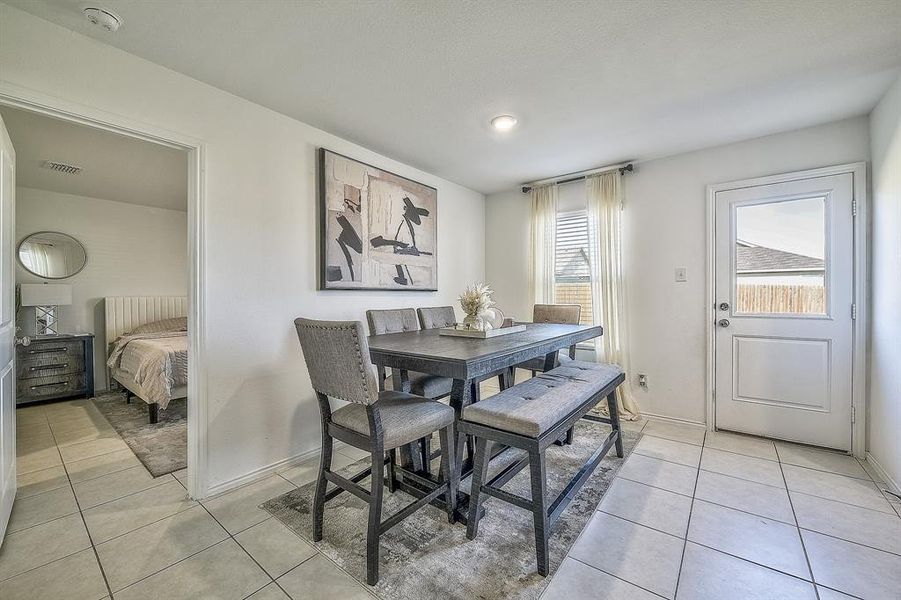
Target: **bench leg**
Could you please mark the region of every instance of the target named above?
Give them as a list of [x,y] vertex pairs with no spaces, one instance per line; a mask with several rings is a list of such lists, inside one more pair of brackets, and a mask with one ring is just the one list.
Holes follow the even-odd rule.
[[441,450],[441,473],[443,481],[448,484],[448,489],[446,493],[446,510],[449,523],[455,523],[456,495],[459,484],[456,477],[456,470],[453,463],[455,454],[454,443],[454,436],[451,425],[439,431]]
[[548,521],[546,493],[546,475],[545,452],[536,449],[529,452],[532,504],[538,573],[543,576],[547,576],[549,572]]
[[469,511],[467,527],[467,538],[471,540],[477,536],[478,530],[479,514],[480,505],[482,500],[481,487],[487,475],[487,472],[492,442],[484,438],[476,438],[476,448],[471,483]]
[[618,433],[615,444],[617,455],[620,459],[624,456],[622,439],[620,423],[618,411],[618,405],[616,395],[616,389],[607,395],[608,408],[612,429]]
[[153,403],[148,405],[149,413],[149,424],[155,424],[159,422],[159,403]]
[[379,528],[381,521],[381,517],[383,490],[384,458],[384,452],[379,444],[378,450],[371,453],[372,466],[371,471],[371,491],[367,537],[367,583],[374,586],[379,580],[378,568],[379,556]]

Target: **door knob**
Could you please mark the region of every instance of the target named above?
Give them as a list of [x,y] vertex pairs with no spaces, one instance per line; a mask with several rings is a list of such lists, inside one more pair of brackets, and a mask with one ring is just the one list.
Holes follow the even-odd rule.
[[28,336],[24,336],[20,338],[16,336],[15,341],[17,345],[21,345],[26,347],[30,345],[31,343],[31,338]]
[[727,319],[721,319],[717,322],[719,326],[725,328],[729,326],[731,322]]

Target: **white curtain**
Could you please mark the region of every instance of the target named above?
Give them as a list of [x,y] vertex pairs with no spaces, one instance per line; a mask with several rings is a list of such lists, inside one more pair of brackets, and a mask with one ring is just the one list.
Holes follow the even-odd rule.
[[531,227],[530,286],[531,304],[554,303],[554,289],[556,228],[558,189],[556,185],[533,187],[531,194],[532,204]]
[[596,345],[597,360],[621,365],[626,374],[626,380],[618,389],[618,408],[623,419],[633,420],[638,418],[639,410],[631,389],[631,376],[627,344],[628,338],[622,256],[622,225],[623,193],[622,176],[617,170],[586,178],[586,192],[589,239],[589,258],[591,275],[593,323],[602,325],[604,329],[600,344]]

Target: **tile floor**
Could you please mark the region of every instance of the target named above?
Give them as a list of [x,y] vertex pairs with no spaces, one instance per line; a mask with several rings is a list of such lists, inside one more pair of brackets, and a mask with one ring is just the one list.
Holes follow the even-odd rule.
[[643,437],[616,477],[589,524],[573,546],[541,600],[602,598],[669,599],[808,599],[835,600],[853,598],[897,600],[901,595],[901,503],[883,492],[867,468],[850,456],[796,445],[723,432],[707,433],[702,429],[656,421],[626,424],[642,429]]
[[[653,421],[625,425],[643,431],[642,439],[548,587],[543,598],[821,598],[896,598],[901,584],[901,508],[883,495],[867,470],[852,457],[725,433],[707,434],[701,429]],[[19,489],[6,540],[0,550],[0,599],[53,599],[234,598],[238,599],[373,598],[364,586],[256,507],[260,503],[315,478],[316,462],[296,466],[239,489],[198,503],[187,498],[184,472],[153,479],[90,403],[74,401],[17,410]],[[342,467],[363,455],[345,447],[336,454]],[[622,551],[609,552],[615,542]]]
[[[89,401],[72,401],[17,409],[18,491],[6,538],[0,550],[0,599],[65,600],[208,598],[270,600],[293,598],[374,598],[364,587],[257,507],[259,503],[313,480],[318,463],[299,466],[198,504],[187,497],[184,471],[154,479]],[[336,464],[343,467],[361,457],[356,451],[346,448],[337,451]]]

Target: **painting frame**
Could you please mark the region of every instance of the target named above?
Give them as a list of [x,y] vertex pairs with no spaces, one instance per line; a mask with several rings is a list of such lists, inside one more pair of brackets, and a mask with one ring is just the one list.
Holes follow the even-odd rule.
[[[318,201],[317,289],[321,291],[438,291],[438,237],[437,188],[320,146],[317,151]],[[337,179],[336,165],[360,179],[360,186]]]

